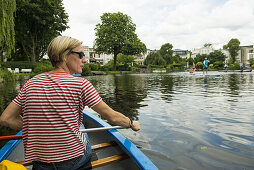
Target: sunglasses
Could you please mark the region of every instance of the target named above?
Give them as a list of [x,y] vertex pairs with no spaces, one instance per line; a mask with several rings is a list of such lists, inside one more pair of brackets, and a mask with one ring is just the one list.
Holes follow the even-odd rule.
[[71,53],[73,53],[78,54],[80,59],[81,59],[85,56],[84,52],[77,52],[71,51]]

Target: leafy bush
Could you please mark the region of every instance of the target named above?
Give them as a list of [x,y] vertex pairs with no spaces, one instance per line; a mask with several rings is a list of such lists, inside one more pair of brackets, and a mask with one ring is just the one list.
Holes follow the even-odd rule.
[[83,66],[81,75],[84,76],[92,75],[92,73],[90,67],[89,68],[89,63],[85,63],[87,64],[83,64],[85,65]]
[[22,69],[33,69],[35,68],[35,64],[30,63],[32,62],[17,61],[11,61],[7,62],[3,62],[2,65],[3,68],[9,68],[13,69],[17,68]]
[[36,66],[33,71],[35,74],[40,74],[40,73],[52,71],[54,68],[51,64],[36,64]]
[[121,64],[117,65],[117,70],[122,71],[130,71],[131,69],[130,65],[128,64]]
[[198,69],[203,69],[203,63],[201,62],[197,62],[196,67]]
[[98,71],[100,68],[100,64],[92,63],[86,63],[90,68],[92,71]]
[[222,61],[217,61],[213,63],[213,68],[217,68],[215,69],[219,68],[223,68],[224,66],[224,62]]
[[15,75],[6,69],[4,69],[0,74],[0,75],[3,79],[4,80],[11,81],[15,80]]
[[233,63],[235,64],[230,64],[228,68],[230,70],[239,70],[240,68],[240,64],[238,63]]

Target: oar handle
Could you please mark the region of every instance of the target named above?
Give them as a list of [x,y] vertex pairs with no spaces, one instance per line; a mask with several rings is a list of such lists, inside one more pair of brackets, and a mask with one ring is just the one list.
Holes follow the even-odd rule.
[[79,131],[86,133],[89,132],[95,132],[108,130],[117,129],[127,129],[127,127],[119,126],[111,126],[109,127],[105,127],[95,128],[83,129]]

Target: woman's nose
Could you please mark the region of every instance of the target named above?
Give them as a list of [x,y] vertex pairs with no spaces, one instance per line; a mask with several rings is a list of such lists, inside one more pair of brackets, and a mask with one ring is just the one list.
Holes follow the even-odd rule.
[[84,63],[87,63],[87,57],[85,55],[82,59],[83,64]]

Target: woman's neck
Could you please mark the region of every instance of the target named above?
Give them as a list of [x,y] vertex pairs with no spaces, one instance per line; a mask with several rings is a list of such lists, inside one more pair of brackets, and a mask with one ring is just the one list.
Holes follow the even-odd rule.
[[54,72],[65,72],[70,74],[69,69],[67,69],[60,67],[56,67],[55,69],[50,72],[56,73]]

